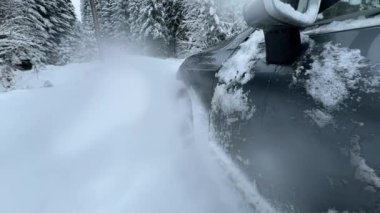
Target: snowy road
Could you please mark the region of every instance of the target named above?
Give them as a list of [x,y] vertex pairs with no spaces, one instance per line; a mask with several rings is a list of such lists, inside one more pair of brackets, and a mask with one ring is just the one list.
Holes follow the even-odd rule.
[[[75,64],[62,67],[49,67],[37,75],[30,73],[19,78],[17,88],[28,88],[0,94],[0,212],[25,213],[66,213],[70,212],[113,213],[123,212],[136,213],[211,213],[252,212],[254,208],[260,212],[271,212],[274,210],[257,193],[217,148],[210,146],[207,140],[207,125],[197,124],[196,129],[195,140],[190,142],[180,129],[185,119],[186,106],[179,106],[176,99],[180,84],[175,79],[175,73],[181,61],[156,59],[131,56],[126,56],[108,62],[88,64]],[[41,88],[51,83],[53,87]],[[225,162],[221,163],[221,158],[225,158]]]

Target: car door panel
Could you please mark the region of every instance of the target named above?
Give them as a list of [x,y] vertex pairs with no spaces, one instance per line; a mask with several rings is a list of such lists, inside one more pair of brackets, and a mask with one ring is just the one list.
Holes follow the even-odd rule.
[[[327,110],[311,97],[306,90],[303,79],[295,81],[298,66],[309,67],[312,61],[304,55],[293,65],[286,66],[268,65],[263,60],[255,65],[255,77],[241,88],[249,94],[249,102],[254,104],[256,111],[249,120],[241,120],[231,124],[225,120],[225,116],[217,113],[212,116],[211,123],[214,127],[218,140],[250,179],[255,181],[260,192],[282,210],[293,212],[326,212],[330,209],[354,211],[380,212],[380,187],[376,181],[380,179],[380,158],[378,154],[380,147],[380,95],[379,86],[373,87],[371,92],[359,90],[353,92],[355,98],[348,98],[340,109],[335,111]],[[247,33],[233,39],[233,44],[221,52],[210,50],[204,54],[196,55],[186,61],[180,70],[179,77],[196,90],[206,107],[210,112],[213,92],[218,82],[215,75],[225,61],[237,50],[239,45],[254,31],[244,31]],[[379,27],[367,28],[321,34],[309,34],[318,46],[330,42],[352,49],[360,49],[362,53],[369,61],[369,66],[363,70],[363,76],[374,79],[379,71],[380,56]],[[313,118],[313,113],[331,116],[331,122],[324,124]],[[210,58],[219,58],[207,69],[202,69],[203,65]]]
[[[248,165],[241,165],[244,171],[255,180],[261,193],[272,200],[282,201],[284,208],[294,205],[302,212],[319,212],[326,211],[333,206],[338,209],[369,209],[379,202],[378,196],[371,193],[363,193],[358,197],[358,191],[363,191],[368,185],[354,178],[355,170],[351,164],[350,156],[345,153],[345,149],[351,149],[351,144],[354,136],[361,134],[366,135],[370,134],[374,135],[371,141],[365,141],[375,146],[375,150],[379,150],[379,144],[374,144],[379,137],[375,129],[380,128],[377,118],[372,119],[373,123],[367,123],[372,127],[360,133],[355,130],[359,128],[358,123],[351,120],[364,120],[359,112],[354,114],[348,110],[340,112],[334,114],[335,123],[322,128],[317,125],[304,113],[319,107],[300,85],[291,85],[294,71],[291,67],[280,67],[274,76],[267,93],[267,107],[265,117],[259,126],[254,118],[241,128],[241,135],[247,136],[242,142],[233,141],[234,145],[229,151],[233,153],[238,153],[252,163]],[[370,164],[375,169],[380,160],[373,155],[374,164]],[[253,102],[257,101],[252,96]]]
[[[233,153],[242,153],[252,164],[248,166],[242,165],[244,171],[256,180],[259,189],[265,196],[277,201],[282,201],[284,208],[294,205],[301,212],[321,212],[333,208],[343,210],[375,212],[379,210],[380,195],[377,191],[378,186],[370,181],[357,176],[361,169],[353,162],[353,158],[360,156],[360,160],[366,161],[366,166],[373,170],[373,181],[379,178],[375,175],[380,174],[380,159],[377,153],[380,148],[380,105],[378,87],[373,88],[378,91],[371,93],[357,92],[356,96],[361,98],[361,102],[347,100],[343,109],[332,113],[334,123],[323,127],[317,126],[307,114],[312,110],[320,110],[321,106],[314,101],[302,85],[293,84],[295,69],[290,66],[280,66],[275,70],[269,87],[267,101],[268,105],[264,119],[261,125],[257,125],[254,119],[250,120],[245,127],[241,127],[242,131],[241,135],[248,136],[244,140],[243,145],[236,145],[229,151]],[[378,28],[372,28],[310,36],[318,44],[329,42],[339,43],[343,46],[360,50],[369,59],[371,64],[378,63],[380,59],[380,52],[368,50],[378,47],[379,43],[375,43],[380,33]],[[370,67],[365,71],[370,73],[369,77],[379,71]],[[358,153],[351,153],[355,146],[360,146]],[[255,102],[254,97],[251,102]]]
[[[300,212],[324,212],[332,208],[343,210],[376,212],[380,201],[380,193],[372,191],[378,186],[357,176],[361,168],[351,161],[356,157],[366,161],[366,166],[374,170],[373,175],[380,174],[380,159],[376,154],[380,147],[380,109],[379,92],[368,93],[359,91],[355,92],[356,96],[361,98],[360,104],[355,100],[346,100],[341,110],[329,112],[335,121],[322,127],[315,122],[308,114],[314,110],[327,111],[310,96],[302,83],[294,83],[295,72],[296,66],[267,66],[255,67],[255,78],[244,87],[249,93],[250,102],[256,106],[256,111],[253,117],[247,121],[242,121],[235,125],[226,125],[223,120],[213,121],[221,135],[233,135],[229,137],[219,137],[223,144],[231,143],[227,150],[233,157],[238,156],[244,161],[237,161],[245,173],[256,182],[259,190],[264,196],[276,202],[283,209],[287,210],[296,209]],[[318,45],[327,42],[341,43],[342,47],[359,48],[368,57],[370,47],[378,45],[373,43],[379,34],[379,28],[365,29],[364,33],[358,30],[310,36]],[[312,61],[303,60],[303,55],[297,65],[309,66]],[[370,63],[379,62],[375,52]],[[368,68],[369,76],[378,71]],[[356,146],[360,146],[358,153],[352,153]],[[358,41],[366,39],[362,47]],[[251,162],[247,166],[244,162]]]

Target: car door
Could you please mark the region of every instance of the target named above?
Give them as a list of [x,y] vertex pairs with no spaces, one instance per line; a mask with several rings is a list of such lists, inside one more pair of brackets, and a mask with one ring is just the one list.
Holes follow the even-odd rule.
[[[324,20],[312,28],[304,30],[303,39],[308,48],[303,56],[292,66],[280,66],[268,65],[261,68],[255,79],[245,88],[251,92],[250,99],[256,106],[256,113],[248,122],[240,122],[233,127],[234,145],[228,149],[235,156],[242,160],[240,165],[250,178],[254,179],[261,193],[285,210],[301,212],[326,212],[330,209],[354,211],[380,212],[380,158],[378,154],[380,147],[380,96],[378,83],[380,56],[380,18],[371,17],[377,12],[360,11],[347,14],[341,23],[335,23],[342,17],[333,17],[329,22]],[[361,82],[351,82],[359,77]],[[347,19],[356,18],[359,23]],[[365,20],[361,17],[370,13]],[[266,98],[255,99],[260,95]],[[260,87],[260,82],[266,84]],[[363,28],[363,23],[367,23]]]

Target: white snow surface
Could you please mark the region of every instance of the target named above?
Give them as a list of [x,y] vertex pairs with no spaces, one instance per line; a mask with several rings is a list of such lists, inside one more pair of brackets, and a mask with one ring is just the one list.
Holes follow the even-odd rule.
[[[198,133],[197,129],[206,130],[196,124],[194,134],[183,130],[183,122],[187,120],[188,105],[180,105],[177,100],[178,92],[182,85],[175,80],[175,73],[181,61],[175,60],[165,60],[134,56],[121,56],[109,61],[69,65],[62,67],[49,67],[38,73],[20,73],[16,90],[0,94],[0,212],[22,213],[20,212],[59,213],[75,212],[108,213],[128,212],[133,213],[168,213],[253,212],[276,212],[269,203],[259,195],[253,183],[246,179],[217,145],[209,141],[207,134]],[[195,111],[194,116],[201,114]]]
[[241,44],[239,50],[229,59],[225,62],[220,70],[216,75],[219,80],[219,82],[215,89],[212,101],[212,112],[221,112],[229,119],[226,121],[230,123],[240,119],[246,120],[252,117],[255,110],[255,107],[248,100],[248,94],[243,91],[242,86],[250,81],[254,77],[254,73],[252,69],[253,65],[260,59],[265,58],[262,50],[259,46],[260,43],[264,41],[264,36],[263,31],[257,30],[250,36],[248,40]]
[[330,110],[337,109],[342,102],[350,96],[350,91],[358,87],[359,83],[363,81],[360,70],[367,65],[364,58],[361,54],[360,50],[356,50],[340,47],[339,45],[329,42],[324,45],[324,49],[320,55],[314,56],[314,61],[311,66],[311,69],[306,73],[309,77],[306,83],[307,92],[317,101],[321,103],[324,107]]

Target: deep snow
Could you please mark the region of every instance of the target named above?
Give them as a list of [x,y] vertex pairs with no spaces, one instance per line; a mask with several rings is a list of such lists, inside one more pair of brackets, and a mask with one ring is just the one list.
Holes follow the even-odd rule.
[[26,212],[51,213],[85,212],[124,213],[171,213],[253,212],[271,212],[275,211],[266,200],[260,196],[251,180],[246,179],[217,145],[209,140],[208,125],[201,107],[193,101],[194,119],[194,134],[189,130],[183,129],[188,119],[189,105],[178,100],[178,92],[183,86],[175,79],[175,73],[181,61],[175,60],[165,60],[133,56],[124,56],[101,62],[82,64],[74,64],[62,67],[48,67],[37,74],[32,72],[18,74],[16,90],[0,94],[0,212],[22,213]]

